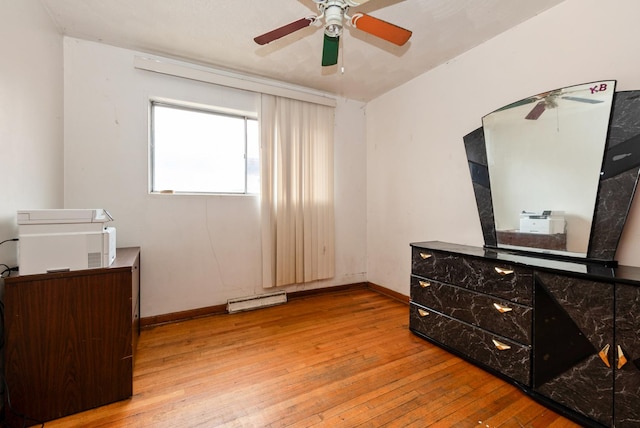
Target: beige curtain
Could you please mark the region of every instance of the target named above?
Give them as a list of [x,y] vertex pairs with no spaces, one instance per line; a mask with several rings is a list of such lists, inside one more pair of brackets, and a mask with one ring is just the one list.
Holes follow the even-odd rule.
[[333,145],[334,121],[334,108],[300,101],[262,94],[261,119],[261,203],[263,266],[263,287],[270,287],[304,283],[333,277],[335,267],[334,234]]

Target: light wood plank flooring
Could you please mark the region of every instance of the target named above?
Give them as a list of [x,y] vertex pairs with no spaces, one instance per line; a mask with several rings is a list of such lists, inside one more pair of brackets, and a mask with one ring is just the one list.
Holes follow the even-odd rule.
[[150,328],[141,333],[134,373],[134,396],[130,399],[46,423],[47,428],[88,426],[93,427],[388,427],[573,427],[577,426],[533,401],[516,388],[413,335],[408,329],[408,306],[370,290],[363,289],[311,296],[292,300],[284,305],[231,315],[220,315]]

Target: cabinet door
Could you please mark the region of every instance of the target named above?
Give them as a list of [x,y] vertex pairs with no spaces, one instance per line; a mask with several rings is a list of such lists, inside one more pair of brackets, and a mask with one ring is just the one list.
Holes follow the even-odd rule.
[[550,398],[559,403],[607,426],[611,426],[613,413],[613,380],[614,288],[613,284],[597,282],[564,276],[541,273],[535,274],[534,338],[534,388],[537,392]]
[[[96,273],[90,270],[59,274],[35,275],[31,281],[28,276],[18,278],[20,282],[8,283],[5,291],[6,327],[5,376],[10,390],[12,407],[17,412],[38,420],[46,421],[126,398],[132,395],[132,380],[131,271],[101,269]],[[7,412],[7,418],[16,418],[12,412]]]
[[[615,322],[616,338],[615,403],[615,427],[640,427],[640,287],[617,284],[616,289],[616,318]],[[620,357],[624,354],[624,360]]]

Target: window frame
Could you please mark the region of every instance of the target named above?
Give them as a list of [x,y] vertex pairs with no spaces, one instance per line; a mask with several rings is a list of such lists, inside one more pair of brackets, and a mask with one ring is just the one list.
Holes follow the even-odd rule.
[[[260,185],[254,193],[248,189],[249,176],[248,171],[249,162],[248,151],[249,145],[248,140],[248,121],[254,121],[258,127],[258,133],[257,137],[259,141],[259,117],[258,112],[252,112],[237,110],[210,105],[198,104],[170,99],[158,98],[150,98],[148,105],[149,124],[148,131],[148,139],[149,143],[148,154],[148,166],[149,170],[148,183],[148,193],[155,195],[217,195],[240,196],[260,196]],[[244,191],[240,192],[208,191],[189,191],[167,190],[155,189],[155,178],[156,168],[154,155],[155,153],[155,120],[154,107],[156,106],[208,114],[225,117],[229,117],[244,120]],[[258,156],[260,155],[260,144],[258,140]],[[258,166],[260,167],[260,158],[258,157]]]

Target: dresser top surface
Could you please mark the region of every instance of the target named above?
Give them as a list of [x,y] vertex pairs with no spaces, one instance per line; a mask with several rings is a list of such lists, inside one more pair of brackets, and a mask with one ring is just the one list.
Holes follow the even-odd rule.
[[560,260],[532,255],[521,254],[505,250],[477,247],[438,241],[412,242],[411,247],[444,252],[520,265],[536,269],[548,270],[557,272],[575,274],[597,280],[615,281],[640,286],[640,268],[631,266],[608,267],[602,264],[577,260]]

